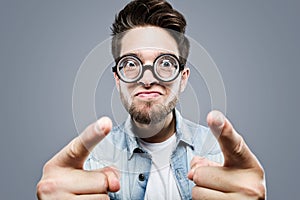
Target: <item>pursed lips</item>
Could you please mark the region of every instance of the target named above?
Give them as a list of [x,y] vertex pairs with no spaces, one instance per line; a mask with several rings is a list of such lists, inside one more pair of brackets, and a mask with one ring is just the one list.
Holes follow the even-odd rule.
[[141,91],[143,92],[139,92],[134,96],[137,96],[143,98],[154,98],[159,96],[163,94],[157,91]]

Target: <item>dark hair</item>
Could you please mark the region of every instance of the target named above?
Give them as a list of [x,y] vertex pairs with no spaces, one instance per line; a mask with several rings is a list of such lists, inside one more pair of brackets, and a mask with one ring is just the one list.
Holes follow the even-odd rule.
[[183,15],[176,10],[167,2],[163,0],[134,0],[129,3],[116,15],[115,20],[111,28],[113,38],[112,39],[112,53],[115,60],[120,56],[121,40],[125,32],[131,29],[136,27],[147,26],[147,25],[160,27],[166,29],[177,42],[178,48],[180,55],[180,61],[185,65],[189,52],[189,43],[188,39],[184,36],[186,25],[186,21]]

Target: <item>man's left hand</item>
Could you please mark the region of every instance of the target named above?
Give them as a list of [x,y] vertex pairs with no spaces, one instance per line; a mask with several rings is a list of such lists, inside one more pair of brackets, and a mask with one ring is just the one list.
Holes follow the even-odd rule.
[[211,111],[206,118],[209,126],[219,143],[224,156],[224,164],[222,165],[197,156],[192,159],[191,164],[191,169],[188,174],[188,178],[193,181],[196,185],[192,190],[192,198],[195,199],[216,200],[214,199],[223,200],[262,200],[266,199],[266,188],[264,171],[258,160],[248,147],[241,136],[235,131],[229,120],[225,118],[223,114],[217,111]]

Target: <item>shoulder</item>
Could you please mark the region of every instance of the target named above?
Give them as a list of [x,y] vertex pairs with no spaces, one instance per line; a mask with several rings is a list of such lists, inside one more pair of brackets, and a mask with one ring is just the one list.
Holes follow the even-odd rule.
[[205,134],[206,133],[209,131],[209,128],[200,124],[198,124],[189,120],[185,118],[182,118],[182,128],[187,128],[191,130],[198,131],[196,132],[201,132]]
[[179,134],[179,136],[186,140],[187,140],[188,143],[193,142],[197,137],[198,139],[205,138],[209,133],[209,128],[200,124],[193,122],[186,118],[182,116],[178,110],[175,111],[176,121],[176,130]]
[[180,126],[178,127],[180,132],[181,132],[183,140],[190,144],[193,148],[195,155],[209,157],[221,154],[221,150],[217,140],[209,128],[205,126],[196,123],[184,118],[181,118]]

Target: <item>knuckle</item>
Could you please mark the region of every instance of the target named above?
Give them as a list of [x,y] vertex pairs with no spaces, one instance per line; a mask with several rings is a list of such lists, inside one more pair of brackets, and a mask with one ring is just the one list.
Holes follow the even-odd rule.
[[264,200],[266,195],[266,189],[264,184],[263,183],[259,183],[257,184],[251,186],[253,187],[246,187],[241,189],[242,193],[246,194],[246,196],[248,196],[258,200]]
[[200,156],[195,156],[191,159],[190,164],[192,165],[196,163],[199,157]]
[[208,161],[209,160],[204,157],[200,157],[198,156],[193,158],[195,159],[194,162],[195,164],[200,166],[204,165],[203,166],[207,165]]
[[120,179],[120,175],[119,172],[114,169],[110,167],[105,167],[107,168],[103,168],[101,171],[105,176],[106,177],[104,181],[106,181],[107,182],[103,184],[107,184],[103,186],[108,189],[107,190],[111,192],[115,192],[119,190],[120,186],[119,183],[120,185],[119,181],[115,181]]
[[43,167],[43,172],[44,174],[49,172],[52,171],[55,166],[49,161],[46,163],[45,164]]
[[199,166],[209,166],[209,160],[206,158],[200,158],[198,162],[199,164]]
[[263,167],[259,164],[257,168],[256,172],[259,176],[260,178],[264,180],[265,178],[265,172]]
[[118,177],[120,176],[120,173],[118,169],[110,166],[108,167],[106,167],[102,168],[102,172],[106,174],[106,175],[110,177],[115,177],[113,176]]
[[78,151],[75,144],[75,140],[72,140],[70,144],[69,143],[69,147],[67,153],[68,157],[73,160],[76,160],[78,153]]
[[109,186],[108,182],[108,178],[106,174],[102,172],[100,172],[100,179],[99,177],[101,187],[102,187],[107,190]]
[[53,193],[57,190],[57,186],[56,181],[52,180],[47,179],[49,180],[42,180],[38,183],[36,188],[37,192],[37,195],[40,199],[43,196],[48,195]]
[[71,164],[72,164],[73,167],[78,168],[82,168],[83,162],[83,158],[87,156],[88,155],[85,155],[86,148],[82,142],[82,141],[77,138],[76,138],[72,140],[67,147],[66,151],[66,155],[68,159],[67,160],[72,163],[68,163]]
[[264,200],[266,197],[266,188],[264,184],[259,184],[257,188],[258,193],[256,194],[258,194],[257,197],[258,195],[258,200]]
[[239,141],[233,148],[233,154],[238,158],[243,158],[245,151],[245,143],[243,138],[239,135],[238,137],[239,137],[238,141]]
[[195,168],[193,176],[193,182],[198,185],[201,185],[202,183],[202,179],[201,170],[198,169],[200,168]]
[[238,142],[234,148],[235,152],[237,153],[241,152],[242,148],[244,145],[244,140],[242,136],[239,135],[235,137],[239,138],[238,139],[237,138]]

